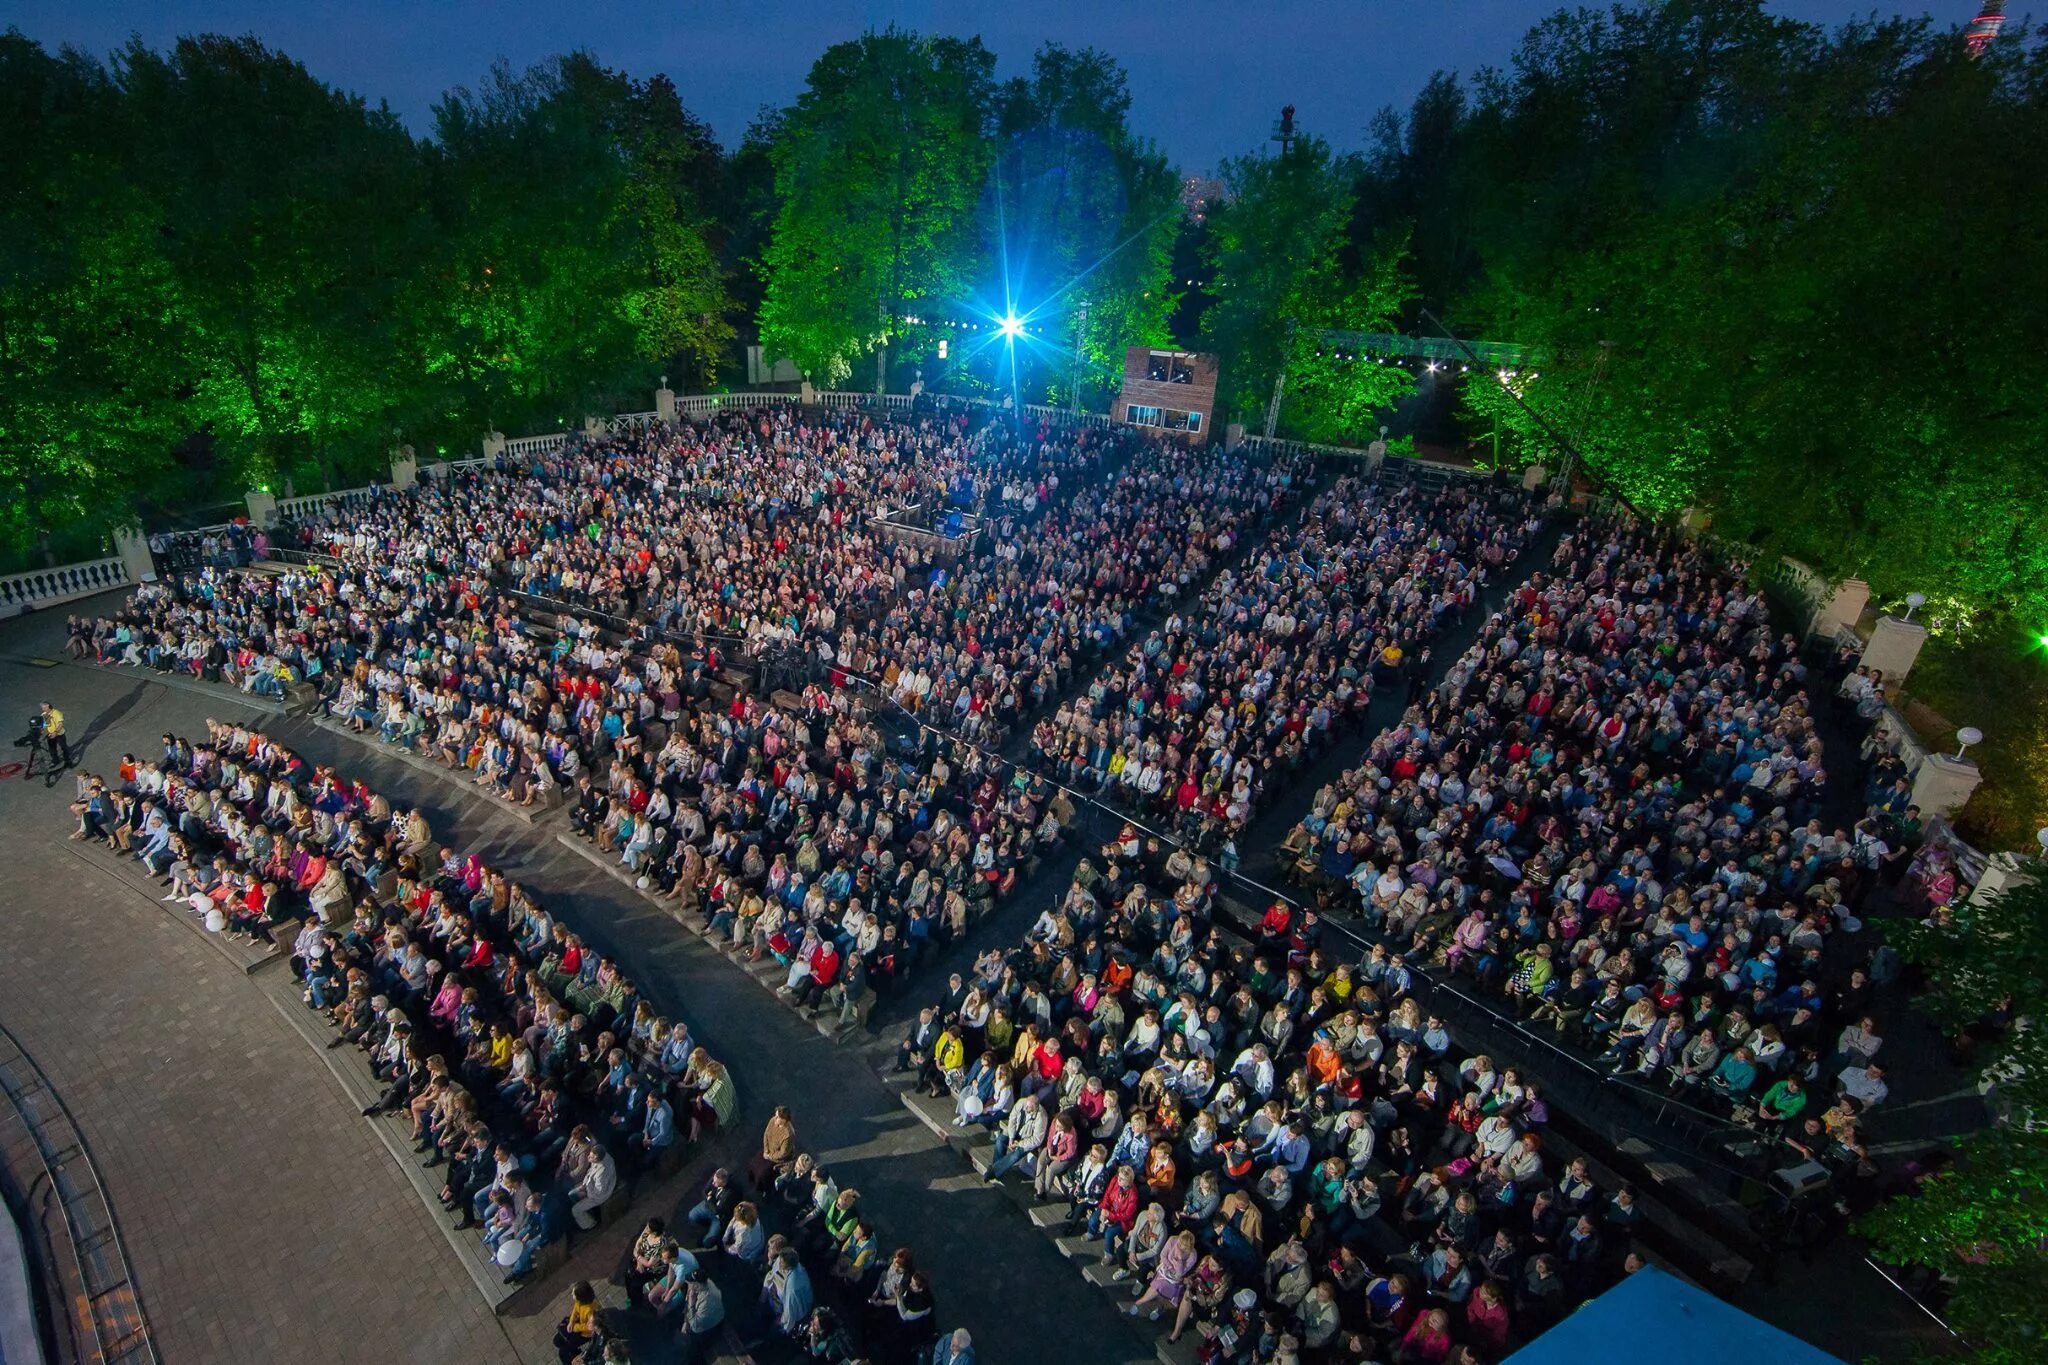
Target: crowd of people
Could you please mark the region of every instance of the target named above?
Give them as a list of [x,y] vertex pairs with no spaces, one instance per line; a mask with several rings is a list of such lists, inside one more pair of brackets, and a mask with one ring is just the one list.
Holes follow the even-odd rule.
[[[1070,807],[1053,784],[1000,760],[992,749],[1012,718],[1065,686],[1079,659],[1121,637],[1147,599],[1168,600],[1202,578],[1209,555],[1226,553],[1286,497],[1297,476],[1291,466],[1267,471],[1218,455],[1150,445],[1133,453],[1107,488],[1069,481],[1067,501],[999,519],[987,550],[923,592],[906,594],[865,635],[845,628],[824,686],[806,688],[795,708],[736,698],[729,709],[683,717],[658,751],[620,751],[602,783],[582,780],[571,823],[757,959],[770,954],[790,970],[785,991],[811,1011],[835,1003],[846,1021],[1015,886],[1024,867],[1059,843]],[[874,717],[915,720],[914,740],[893,747]],[[873,678],[884,700],[874,708],[848,678]]]
[[1613,1074],[1731,1116],[1846,1177],[1869,1173],[1858,1121],[1887,1095],[1869,973],[1832,969],[1830,942],[1854,929],[1882,863],[1860,832],[1830,827],[1818,816],[1828,776],[1806,697],[1806,666],[1792,637],[1773,635],[1760,592],[1741,569],[1692,543],[1625,521],[1586,521],[1561,541],[1550,567],[1520,586],[1439,688],[1373,741],[1360,766],[1320,791],[1287,843],[1296,874],[1322,907],[1356,914],[1377,937],[1371,963],[1396,972],[1443,970],[1474,981],[1510,1011],[1576,1045]]
[[441,1202],[515,1284],[530,1274],[541,1249],[594,1223],[630,1179],[674,1165],[685,1148],[732,1123],[738,1098],[726,1068],[693,1042],[687,1022],[666,1018],[619,968],[478,855],[436,845],[425,817],[243,725],[211,721],[198,741],[167,734],[155,755],[124,754],[116,775],[78,774],[75,835],[136,860],[209,930],[287,947],[302,1001],[335,1029],[329,1048],[357,1048],[381,1091],[363,1114],[396,1117],[428,1167],[442,1170]]
[[[1138,1313],[1200,1338],[1202,1362],[1492,1362],[1637,1266],[1635,1196],[1547,1153],[1545,1096],[1511,1066],[1460,1053],[1414,993],[1420,974],[1455,973],[1618,1077],[1720,1112],[1847,1182],[1870,1174],[1861,1117],[1888,1096],[1870,972],[1833,970],[1874,886],[1904,878],[1936,910],[1954,896],[1893,760],[1869,754],[1866,818],[1845,829],[1821,819],[1828,780],[1796,640],[1775,635],[1744,567],[1630,520],[1576,523],[1431,690],[1430,647],[1542,530],[1539,501],[1504,484],[1408,487],[1084,429],[928,410],[909,420],[780,409],[653,426],[389,493],[286,533],[314,562],[278,573],[204,563],[73,629],[73,652],[281,695],[304,682],[337,722],[458,770],[512,803],[566,802],[570,826],[631,877],[755,959],[774,957],[794,1005],[856,1021],[1071,836],[1069,787],[1134,817],[1013,948],[985,951],[911,1025],[898,1065],[996,1143],[990,1179],[1024,1181],[1093,1239]],[[360,1048],[425,1156],[449,1170],[444,1200],[517,1279],[540,1246],[605,1205],[620,1179],[731,1117],[731,1080],[603,959],[477,857],[436,851],[423,819],[241,727],[210,725],[209,737],[80,785],[79,833],[141,858],[195,914],[252,936],[304,915],[292,952],[308,1003]],[[797,1152],[781,1112],[747,1181],[721,1171],[683,1227],[649,1224],[621,1271],[635,1304],[701,1334],[714,1251],[761,1277],[761,1329],[823,1360],[930,1353],[929,1293],[904,1252],[885,1262],[857,1201]],[[1311,906],[1279,902],[1239,934],[1218,913],[1243,830],[1289,774],[1343,742],[1386,688],[1404,687],[1405,713],[1314,799],[1282,851]],[[887,535],[876,514],[911,505],[982,513],[976,543],[957,556]],[[726,665],[773,649],[802,659],[808,683],[772,695],[726,685]],[[581,1289],[558,1346],[585,1355],[606,1336]],[[1329,918],[1357,919],[1376,944],[1361,964],[1324,940]],[[843,1284],[843,1309],[817,1311],[818,1280]],[[1879,682],[1843,683],[1860,715]]]
[[1308,476],[1290,462],[1266,467],[1218,452],[1146,443],[1105,469],[1101,478],[1069,481],[1061,497],[1041,503],[1033,516],[1006,514],[991,525],[988,545],[934,591],[898,602],[866,639],[843,633],[835,656],[855,675],[878,679],[884,694],[927,720],[982,745],[1000,745],[1022,718],[1063,691],[1093,657],[1124,640],[1143,611],[1167,606],[1206,578],[1215,559],[1229,553],[1249,530],[1261,526]]
[[1012,950],[990,950],[919,1014],[896,1060],[929,1095],[949,1101],[953,1123],[994,1133],[988,1179],[1029,1182],[1037,1202],[1067,1205],[1067,1228],[1100,1241],[1100,1258],[1131,1291],[1127,1311],[1161,1322],[1173,1338],[1196,1332],[1202,1361],[1493,1361],[1637,1264],[1630,1231],[1638,1216],[1630,1190],[1596,1188],[1583,1163],[1560,1164],[1544,1153],[1545,1102],[1537,1084],[1482,1057],[1459,1060],[1442,1021],[1423,1014],[1397,974],[1354,965],[1325,943],[1318,915],[1278,908],[1246,939],[1218,919],[1219,880],[1205,862],[1179,849],[1161,860],[1109,845]]
[[240,519],[220,527],[199,531],[157,532],[146,541],[158,574],[188,573],[209,566],[223,569],[245,567],[265,557],[270,549],[269,537],[262,528]]
[[[1078,590],[1043,572],[1028,632],[995,569],[1024,540],[1022,528],[1058,500],[1059,490],[1119,459],[1126,439],[1080,427],[1023,426],[928,414],[914,425],[783,409],[570,444],[528,466],[473,470],[349,506],[344,516],[308,521],[287,537],[320,561],[285,574],[210,569],[143,587],[120,613],[74,627],[73,653],[223,681],[271,697],[309,681],[326,709],[354,727],[468,770],[505,798],[530,805],[645,744],[650,721],[672,726],[686,707],[706,701],[725,663],[772,646],[791,646],[836,686],[862,686],[977,736],[1073,662],[1065,642],[1081,635]],[[867,520],[871,510],[918,499],[964,501],[1001,511],[995,523],[1006,551],[953,576],[921,550],[886,540]],[[1106,570],[1122,553],[1115,545],[1061,561],[1075,576]],[[1122,621],[1090,619],[1088,628],[1116,631]]]
[[679,1342],[684,1363],[709,1358],[727,1333],[748,1353],[765,1349],[825,1365],[973,1364],[973,1339],[964,1329],[941,1334],[930,1282],[908,1246],[888,1250],[876,1221],[853,1186],[843,1186],[828,1168],[800,1148],[796,1120],[789,1106],[778,1106],[765,1125],[758,1152],[745,1168],[719,1167],[708,1174],[680,1218],[649,1217],[622,1253],[610,1282],[626,1291],[624,1307],[601,1308],[596,1287],[586,1280],[573,1286],[568,1314],[558,1324],[555,1341],[562,1365],[613,1359],[602,1352],[639,1335],[651,1319],[658,1335]]
[[603,784],[580,778],[569,822],[647,886],[675,896],[677,913],[701,918],[711,931],[757,960],[771,955],[789,969],[787,993],[813,1013],[830,1002],[849,1021],[875,993],[889,991],[925,957],[965,933],[970,922],[1014,888],[1029,860],[1051,850],[1064,835],[1057,793],[1015,773],[983,750],[920,732],[931,743],[906,753],[892,749],[877,724],[860,716],[851,693],[813,685],[792,709],[738,697],[726,712],[685,715],[658,750],[620,753]]
[[1209,852],[1234,844],[1278,775],[1310,761],[1360,722],[1376,682],[1422,676],[1433,635],[1462,617],[1492,573],[1508,563],[1540,526],[1540,510],[1526,495],[1486,485],[1446,488],[1432,495],[1413,485],[1389,493],[1346,474],[1320,495],[1292,529],[1267,538],[1242,565],[1222,571],[1202,593],[1093,678],[1086,691],[1035,726],[1031,745],[1040,768],[1167,826],[1178,840]]

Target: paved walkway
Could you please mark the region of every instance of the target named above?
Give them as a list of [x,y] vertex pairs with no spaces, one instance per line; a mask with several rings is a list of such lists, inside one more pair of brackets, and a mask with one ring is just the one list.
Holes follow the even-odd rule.
[[[23,892],[0,920],[0,1016],[42,1063],[87,1133],[135,1261],[134,1273],[167,1361],[278,1358],[354,1340],[366,1358],[544,1362],[571,1276],[563,1273],[492,1320],[418,1200],[320,1062],[249,980],[199,936],[64,839],[72,781],[0,781],[0,830]],[[854,1052],[827,1041],[714,950],[555,840],[553,824],[532,827],[445,779],[306,721],[264,715],[261,724],[307,758],[362,776],[397,802],[422,806],[443,843],[480,851],[608,953],[733,1069],[750,1134],[775,1101],[796,1106],[802,1143],[858,1189],[891,1244],[908,1244],[928,1270],[945,1327],[967,1326],[997,1361],[1117,1362],[1149,1358],[1150,1348],[997,1193],[979,1188]],[[131,671],[24,662],[58,656],[61,616],[0,623],[0,718],[16,725],[47,695],[64,709],[89,771],[111,770],[123,751],[151,751],[166,730],[191,735],[236,706],[216,690],[169,686]],[[612,1262],[602,1245],[572,1261],[575,1273],[600,1279]]]

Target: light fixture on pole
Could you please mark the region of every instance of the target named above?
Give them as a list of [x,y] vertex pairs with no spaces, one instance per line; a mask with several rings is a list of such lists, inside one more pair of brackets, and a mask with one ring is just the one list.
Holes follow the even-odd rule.
[[1960,761],[1969,747],[1982,741],[1983,733],[1976,727],[1966,726],[1958,729],[1955,736],[1960,747],[1952,757],[1954,761]]
[[1024,330],[1023,321],[1013,314],[1006,314],[999,323],[1001,334],[1007,339],[1014,339],[1022,335]]
[[1905,601],[1907,608],[1904,620],[1911,621],[1913,612],[1920,607],[1925,605],[1927,598],[1925,594],[1916,592],[1906,594]]

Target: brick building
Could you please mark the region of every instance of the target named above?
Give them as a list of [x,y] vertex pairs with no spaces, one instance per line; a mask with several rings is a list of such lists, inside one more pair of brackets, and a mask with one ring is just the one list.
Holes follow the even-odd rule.
[[1125,371],[1114,414],[1123,423],[1186,436],[1198,445],[1206,442],[1211,432],[1218,378],[1216,358],[1211,355],[1134,346],[1127,350]]

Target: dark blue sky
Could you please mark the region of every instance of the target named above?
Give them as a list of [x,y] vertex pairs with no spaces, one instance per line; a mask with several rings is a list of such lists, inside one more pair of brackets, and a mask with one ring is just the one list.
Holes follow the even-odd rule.
[[[666,70],[691,108],[730,146],[762,104],[786,104],[797,94],[812,60],[827,45],[891,23],[920,30],[982,35],[1005,77],[1026,70],[1031,52],[1048,39],[1106,49],[1129,70],[1135,129],[1152,137],[1186,171],[1202,171],[1263,141],[1280,106],[1293,101],[1305,126],[1346,147],[1360,145],[1370,115],[1385,104],[1406,105],[1433,69],[1470,70],[1503,62],[1528,24],[1560,6],[1540,0],[898,0],[738,0],[734,2],[611,0],[519,5],[452,0],[4,0],[0,20],[53,48],[72,43],[102,55],[136,33],[155,47],[190,31],[250,33],[298,58],[323,80],[390,103],[416,131],[428,131],[431,104],[449,86],[474,82],[500,56],[521,67],[579,45],[639,76]],[[1944,23],[1962,23],[1975,12],[1974,0],[1915,0],[1903,5],[1851,0],[1771,0],[1774,12],[1830,25],[1876,12],[1935,12]]]

